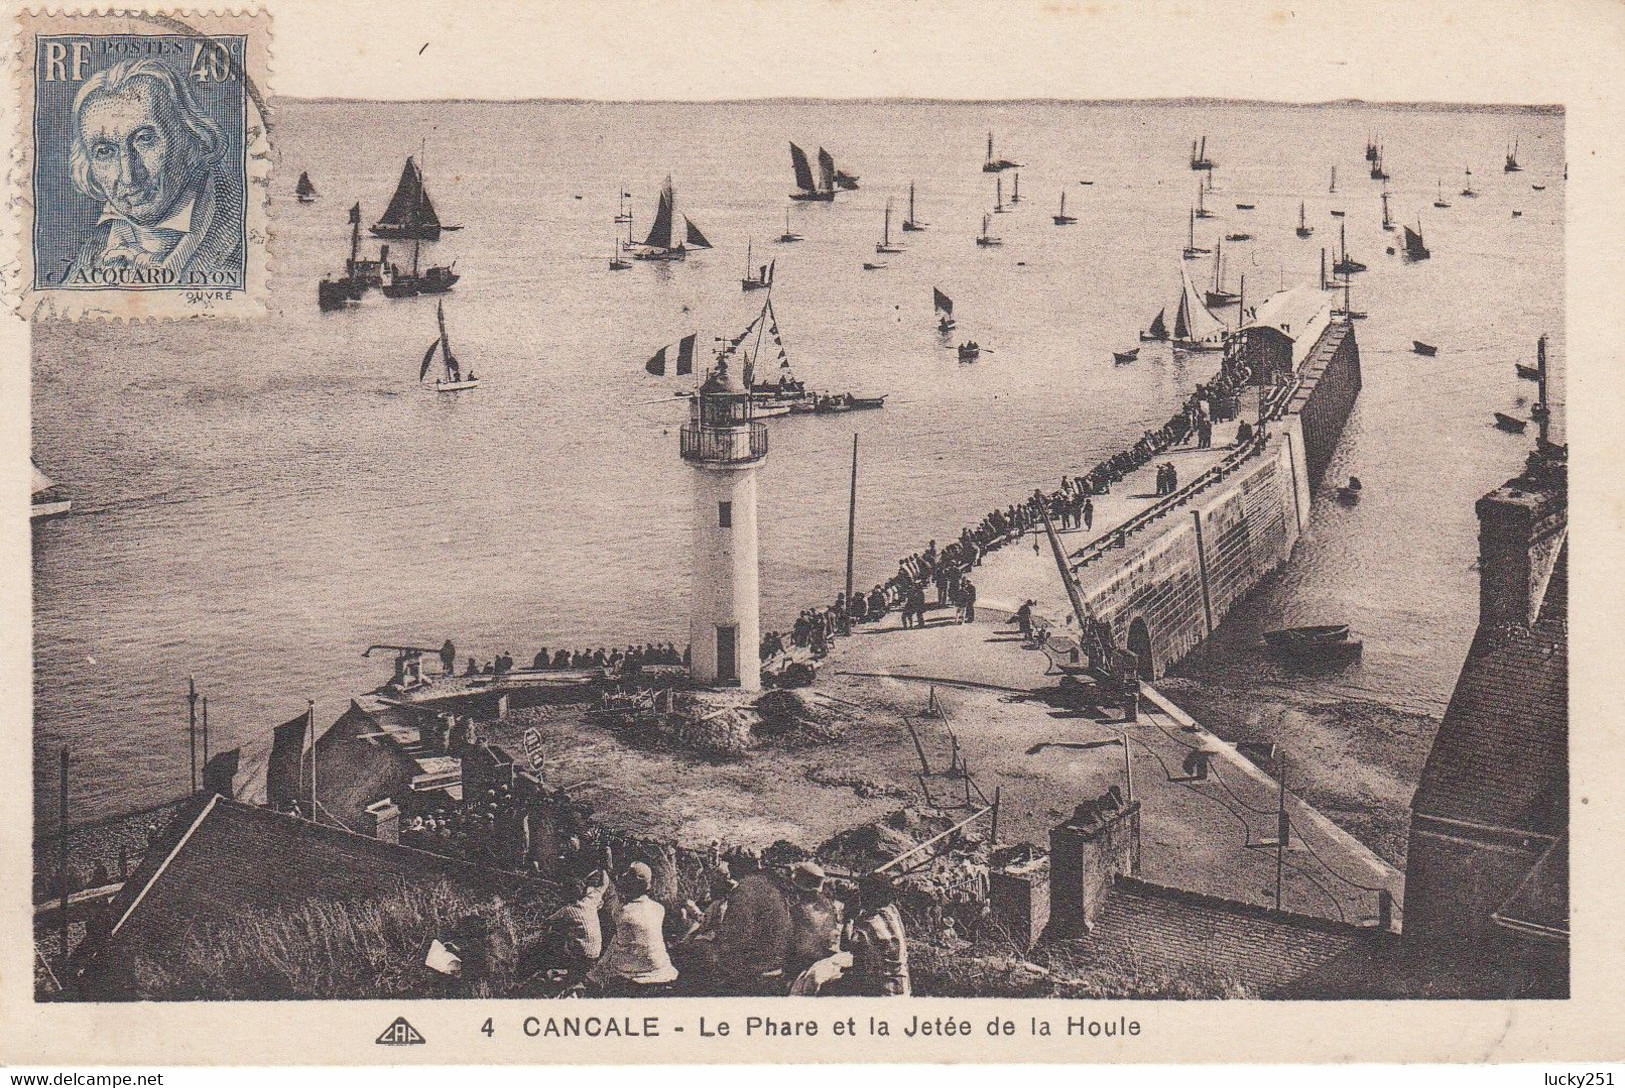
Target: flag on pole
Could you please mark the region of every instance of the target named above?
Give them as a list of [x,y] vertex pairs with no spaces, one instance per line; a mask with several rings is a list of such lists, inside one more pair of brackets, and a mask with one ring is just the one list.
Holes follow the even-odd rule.
[[359,224],[361,220],[361,209],[359,201],[352,206],[349,212],[348,222],[352,224]]
[[693,374],[694,370],[694,357],[697,334],[690,334],[680,341],[678,347],[678,356],[676,366],[676,374],[680,376]]
[[645,369],[649,374],[657,376],[664,376],[666,372],[666,356],[667,348],[663,346],[645,363]]

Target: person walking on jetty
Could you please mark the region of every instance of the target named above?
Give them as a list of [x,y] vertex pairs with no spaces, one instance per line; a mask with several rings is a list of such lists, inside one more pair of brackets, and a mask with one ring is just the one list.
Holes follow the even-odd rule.
[[588,974],[588,984],[606,996],[634,996],[657,993],[678,978],[678,972],[672,964],[663,933],[665,908],[648,895],[653,882],[653,871],[644,862],[633,862],[616,882],[622,903],[616,916],[615,932],[603,956]]

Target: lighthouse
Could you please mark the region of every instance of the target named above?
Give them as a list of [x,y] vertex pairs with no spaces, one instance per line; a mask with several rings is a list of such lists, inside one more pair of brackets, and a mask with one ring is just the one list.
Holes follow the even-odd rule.
[[694,397],[690,420],[680,431],[680,456],[696,470],[693,495],[693,598],[690,624],[691,674],[698,683],[714,686],[735,685],[747,691],[760,690],[757,492],[756,472],[768,453],[766,425],[752,420],[751,396],[745,384],[729,367],[727,354],[723,354]]

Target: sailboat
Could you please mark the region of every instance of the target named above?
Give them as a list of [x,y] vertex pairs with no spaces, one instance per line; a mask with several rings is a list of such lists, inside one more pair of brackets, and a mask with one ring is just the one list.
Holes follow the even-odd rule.
[[911,182],[909,192],[908,214],[902,224],[903,232],[917,232],[925,230],[930,225],[916,219],[915,204],[915,184]]
[[445,377],[437,379],[434,384],[437,392],[458,392],[478,387],[478,379],[471,369],[465,376],[450,347],[445,323],[443,302],[437,305],[437,318],[439,330],[439,338],[432,342],[425,354],[420,369],[420,383],[426,378],[433,363],[435,352],[440,350]]
[[792,142],[790,146],[793,168],[797,190],[789,194],[791,200],[830,202],[834,201],[835,189],[833,160],[824,149],[820,148],[819,157],[821,176],[815,180],[807,155],[801,148]]
[[1336,168],[1334,164],[1331,168],[1331,178],[1330,182],[1329,193],[1334,194],[1337,192],[1337,187]]
[[780,243],[792,243],[804,240],[802,235],[796,233],[791,229],[790,220],[790,210],[787,205],[785,216],[785,232],[776,240]]
[[1364,155],[1367,162],[1374,162],[1378,159],[1380,152],[1374,136],[1368,136],[1365,148]]
[[49,518],[66,514],[71,508],[71,502],[56,483],[39,469],[31,460],[32,482],[30,520]]
[[1019,191],[1019,187],[1020,175],[1018,170],[1014,175],[1013,187],[1012,204],[1020,203],[1021,199]]
[[1390,192],[1385,188],[1381,195],[1383,212],[1382,219],[1382,229],[1390,232],[1394,230],[1394,224],[1390,216],[1389,203]]
[[745,276],[741,278],[741,289],[747,292],[771,287],[775,261],[756,269],[753,265],[751,244],[747,242],[747,259],[745,269]]
[[956,322],[953,316],[953,301],[940,289],[933,287],[933,305],[934,313],[938,319],[937,325],[939,333],[946,334],[955,328]]
[[1223,286],[1222,242],[1216,242],[1214,254],[1215,258],[1212,287],[1205,294],[1205,305],[1210,308],[1227,306],[1236,302],[1239,298],[1236,294],[1226,291]]
[[1002,176],[996,178],[996,197],[995,204],[993,209],[994,213],[1003,213],[1007,210],[1003,202],[1002,193]]
[[408,156],[395,192],[382,218],[368,229],[378,238],[434,242],[442,232],[459,230],[461,226],[449,226],[441,223],[425,186],[422,172],[414,157]]
[[614,246],[612,251],[608,266],[611,271],[628,270],[631,266],[630,262],[621,257],[619,246]]
[[1438,194],[1433,206],[1436,208],[1445,209],[1451,207],[1450,203],[1444,199],[1442,191],[1442,180],[1438,182]]
[[1346,277],[1342,282],[1344,294],[1343,305],[1341,309],[1333,309],[1333,316],[1343,317],[1348,320],[1362,319],[1367,316],[1366,312],[1353,310],[1351,303],[1351,279]]
[[317,198],[317,192],[307,172],[301,172],[296,184],[296,195],[299,203],[313,203]]
[[987,150],[986,157],[982,170],[986,172],[1000,172],[1004,170],[1018,167],[1022,164],[1005,159],[994,157],[994,145],[993,134],[990,130],[987,137]]
[[[691,220],[677,214],[673,182],[668,174],[661,191],[655,218],[648,235],[641,245],[634,248],[633,255],[635,259],[657,261],[684,260],[689,248],[704,249],[712,248],[710,243]],[[679,218],[683,233],[679,234]]]
[[379,286],[385,296],[391,298],[413,297],[421,293],[446,293],[461,277],[454,271],[455,261],[452,265],[436,266],[420,271],[421,242],[414,238],[411,271],[405,272],[389,260],[389,246],[381,246],[379,265]]
[[1054,215],[1052,218],[1055,225],[1068,225],[1077,223],[1076,217],[1067,215],[1066,212],[1066,194],[1063,188],[1060,197],[1060,208],[1058,214]]
[[842,170],[834,169],[832,176],[832,182],[837,188],[847,191],[856,191],[859,187],[859,177]]
[[1473,188],[1471,182],[1471,170],[1469,166],[1465,171],[1464,177],[1465,179],[1463,188],[1460,192],[1460,196],[1468,198],[1475,198],[1479,195]]
[[1508,173],[1521,171],[1522,168],[1518,162],[1517,156],[1518,148],[1518,139],[1515,137],[1514,141],[1507,153],[1505,159],[1504,172]]
[[991,235],[989,231],[990,221],[990,216],[984,212],[981,234],[976,237],[976,245],[984,247],[997,246],[1002,245],[1002,239]]
[[1198,199],[1195,211],[1195,217],[1205,219],[1214,217],[1214,214],[1205,207],[1203,188],[1199,185],[1198,192]]
[[1224,349],[1225,324],[1205,306],[1190,279],[1188,266],[1181,264],[1182,291],[1176,309],[1171,341],[1175,347],[1190,351],[1218,351]]
[[1196,210],[1192,209],[1189,217],[1188,238],[1187,245],[1183,251],[1184,259],[1190,259],[1207,254],[1211,251],[1202,247],[1197,247],[1194,243],[1194,223],[1196,216]]
[[1372,160],[1372,164],[1370,168],[1369,175],[1372,180],[1379,180],[1386,181],[1391,179],[1383,166],[1381,151],[1379,147],[1376,157]]
[[[742,380],[751,393],[753,414],[758,417],[800,413],[832,413],[883,407],[885,396],[856,396],[850,393],[817,394],[807,390],[804,383],[794,376],[776,317],[770,292],[760,312],[740,333],[728,339],[717,353],[719,361],[738,354],[740,359]],[[770,351],[777,362],[778,378],[773,381],[759,380],[762,353]]]
[[1349,258],[1346,244],[1346,226],[1340,226],[1340,255],[1332,268],[1335,275],[1347,275],[1367,270],[1365,264]]
[[361,212],[359,201],[350,209],[351,241],[350,253],[346,262],[344,275],[336,279],[326,275],[318,283],[318,305],[322,312],[332,311],[360,301],[364,294],[366,287],[375,282],[372,270],[362,268],[363,263],[370,266],[372,262],[360,262],[358,253]]
[[1216,164],[1208,158],[1205,150],[1206,140],[1205,134],[1199,141],[1193,141],[1190,163],[1190,169],[1197,171],[1207,171],[1211,172]]
[[1300,202],[1300,220],[1296,232],[1297,236],[1301,238],[1307,238],[1313,235],[1314,228],[1307,225],[1306,218],[1306,210],[1304,202]]
[[1138,338],[1143,342],[1161,342],[1170,340],[1170,335],[1165,321],[1166,307],[1158,312],[1147,330],[1141,332]]
[[875,253],[880,254],[897,254],[903,252],[903,247],[899,244],[893,244],[890,237],[891,202],[888,198],[884,212],[882,240],[875,247]]
[[1409,260],[1414,261],[1426,260],[1431,256],[1430,251],[1424,244],[1419,220],[1414,232],[1408,225],[1404,227],[1403,231],[1405,243],[1405,255]]
[[631,194],[623,186],[619,190],[619,209],[613,220],[616,224],[631,223],[632,217],[630,203]]

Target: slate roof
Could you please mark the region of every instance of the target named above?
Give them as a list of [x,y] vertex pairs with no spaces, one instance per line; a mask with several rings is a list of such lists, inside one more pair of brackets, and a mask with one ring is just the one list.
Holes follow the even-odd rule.
[[1088,981],[1090,976],[1133,978],[1166,996],[1211,996],[1237,983],[1251,996],[1277,996],[1346,957],[1360,955],[1375,945],[1397,944],[1397,937],[1382,931],[1171,888],[1125,877],[1114,884],[1094,930],[1087,936],[1043,943],[1042,957],[1058,981]]
[[1454,693],[1427,760],[1412,808],[1415,816],[1440,818],[1514,831],[1558,836],[1566,830],[1568,805],[1568,722],[1567,551],[1566,546],[1551,577],[1537,622],[1529,627],[1481,627],[1467,656]]

